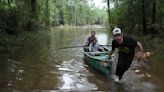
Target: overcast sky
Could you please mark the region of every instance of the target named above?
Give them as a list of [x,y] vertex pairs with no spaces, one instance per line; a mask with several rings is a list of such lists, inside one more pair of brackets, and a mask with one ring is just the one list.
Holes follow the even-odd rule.
[[[103,3],[103,0],[93,0],[93,3],[95,3],[95,6],[97,7],[104,8],[102,7],[107,7],[107,3]],[[114,5],[112,4],[110,4],[110,6],[112,9]]]

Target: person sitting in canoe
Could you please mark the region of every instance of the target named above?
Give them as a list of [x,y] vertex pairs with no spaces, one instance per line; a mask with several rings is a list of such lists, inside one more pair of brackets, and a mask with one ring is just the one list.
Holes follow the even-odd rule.
[[91,31],[91,34],[87,39],[86,45],[89,46],[91,42],[94,42],[92,41],[96,38],[95,35],[95,31]]
[[104,51],[104,49],[99,45],[101,44],[98,44],[96,37],[95,39],[94,37],[93,42],[92,41],[89,45],[89,52],[96,52],[91,54],[93,54],[94,55],[99,53],[97,52]]

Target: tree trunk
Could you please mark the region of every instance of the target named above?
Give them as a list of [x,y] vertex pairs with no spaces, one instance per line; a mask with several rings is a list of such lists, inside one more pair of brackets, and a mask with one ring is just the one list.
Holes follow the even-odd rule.
[[146,19],[145,6],[145,0],[142,0],[142,30],[144,35],[147,35],[147,30]]
[[107,0],[108,12],[108,17],[109,29],[110,27],[111,22],[110,15],[110,4],[109,0]]
[[60,17],[60,19],[59,24],[62,25],[60,24],[64,25],[64,0],[61,1],[62,3],[59,15]]
[[156,0],[153,0],[153,4],[152,13],[152,23],[153,25],[156,21]]
[[48,8],[49,5],[48,0],[46,0],[46,9],[45,16],[46,14],[45,19],[46,17],[45,21],[46,19],[45,23],[45,27],[48,28],[49,24],[49,11],[48,13],[49,7]]
[[36,18],[36,12],[37,0],[32,0],[30,1],[31,5],[30,4],[31,8],[30,6],[31,9],[30,14],[29,18],[30,18],[28,21],[27,25],[27,29],[28,31],[32,31],[34,27],[34,21],[35,23],[34,19]]
[[63,10],[61,10],[59,15],[60,17],[60,18],[59,24],[62,25],[60,24],[64,25],[64,17]]
[[35,17],[36,13],[36,7],[37,1],[35,0],[31,0],[31,12]]
[[75,18],[74,21],[75,19],[75,24],[73,25],[77,26],[77,17],[76,12],[77,4],[76,6],[77,3],[75,1],[75,7],[74,11],[75,15],[74,13]]
[[129,1],[127,9],[127,17],[128,15],[127,20],[126,26],[127,24],[126,28],[127,27],[128,34],[129,33],[132,31],[132,16],[133,16],[130,10],[131,10],[131,1]]

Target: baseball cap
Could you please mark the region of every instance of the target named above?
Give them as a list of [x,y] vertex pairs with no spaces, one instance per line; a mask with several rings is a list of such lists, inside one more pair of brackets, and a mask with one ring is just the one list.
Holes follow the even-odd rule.
[[120,28],[114,28],[113,31],[113,35],[121,34],[122,33]]

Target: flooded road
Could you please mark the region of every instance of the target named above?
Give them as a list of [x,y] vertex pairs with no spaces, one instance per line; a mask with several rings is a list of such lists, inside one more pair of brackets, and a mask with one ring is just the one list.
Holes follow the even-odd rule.
[[[155,79],[162,80],[157,76],[152,76],[156,74],[150,71],[151,66],[148,64],[141,65],[134,61],[131,68],[127,71],[123,77],[123,81],[119,84],[114,82],[111,78],[108,78],[102,75],[89,66],[84,63],[83,58],[83,53],[82,48],[77,48],[59,49],[62,47],[77,46],[84,45],[86,38],[90,33],[90,30],[83,29],[79,30],[71,30],[61,31],[52,30],[49,32],[47,37],[40,37],[40,40],[36,41],[34,45],[29,48],[24,49],[20,49],[15,52],[0,53],[1,62],[0,60],[0,92],[46,92],[67,91],[71,91],[75,92],[80,91],[98,91],[121,92],[164,92],[163,84]],[[99,43],[103,45],[110,44],[112,39],[107,32],[102,29],[97,29],[96,34]],[[113,72],[114,74],[116,63],[118,62],[113,62]],[[135,74],[135,70],[139,70],[139,72]]]

